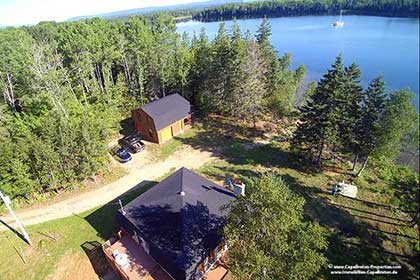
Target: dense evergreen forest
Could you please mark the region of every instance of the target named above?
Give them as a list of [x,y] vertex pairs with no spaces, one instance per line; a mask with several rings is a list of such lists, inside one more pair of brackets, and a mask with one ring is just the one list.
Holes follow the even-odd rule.
[[130,110],[157,98],[176,92],[190,100],[198,114],[212,112],[252,122],[267,114],[277,119],[298,112],[300,121],[293,143],[320,165],[322,154],[352,154],[355,167],[360,160],[362,165],[358,170],[359,175],[366,166],[369,157],[394,159],[403,143],[418,143],[418,132],[413,125],[419,119],[411,102],[412,94],[404,90],[386,95],[381,78],[375,79],[366,91],[360,85],[361,72],[356,65],[344,66],[339,57],[333,67],[319,83],[310,85],[303,106],[297,111],[295,96],[305,76],[304,65],[290,71],[291,54],[278,54],[270,43],[271,28],[264,18],[256,34],[241,30],[236,22],[229,31],[222,22],[214,40],[209,41],[204,30],[190,38],[177,34],[173,16],[162,14],[148,18],[133,17],[123,21],[106,21],[98,18],[64,23],[45,22],[29,27],[0,29],[0,90],[3,97],[0,102],[0,188],[13,198],[33,199],[42,194],[70,188],[82,180],[107,168],[109,159],[108,144],[110,137],[120,129],[120,121],[130,116]]
[[304,0],[300,1],[294,0],[273,0],[269,1],[260,1],[245,3],[235,3],[198,10],[186,10],[170,12],[171,15],[178,17],[189,15],[195,20],[204,21],[212,21],[227,20],[235,18],[258,18],[266,16],[271,17],[293,16],[316,15],[337,14],[341,9],[346,14],[403,17],[419,17],[419,2],[415,0],[407,0],[403,1],[391,0],[317,0]]
[[0,29],[0,90],[3,96],[0,102],[0,188],[12,197],[31,199],[36,195],[65,188],[71,188],[79,181],[107,167],[108,157],[107,145],[110,135],[118,131],[120,121],[130,115],[130,110],[152,100],[176,92],[191,100],[198,112],[215,112],[243,119],[256,119],[261,112],[270,110],[279,114],[286,114],[293,109],[295,94],[306,70],[301,66],[295,71],[288,70],[291,58],[289,54],[280,57],[269,43],[270,30],[267,21],[263,21],[259,32],[254,36],[248,32],[242,33],[236,23],[232,30],[226,30],[222,23],[215,40],[209,43],[204,30],[197,37],[189,38],[185,35],[177,35],[172,16],[162,15],[151,21],[134,17],[124,21],[113,22],[97,19],[63,23],[44,22],[32,27]]

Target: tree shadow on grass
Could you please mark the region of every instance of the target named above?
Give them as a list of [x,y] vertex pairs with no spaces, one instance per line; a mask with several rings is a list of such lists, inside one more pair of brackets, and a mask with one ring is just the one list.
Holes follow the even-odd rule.
[[[326,197],[322,195],[323,191],[317,188],[311,188],[307,187],[295,178],[289,175],[282,175],[283,179],[293,191],[304,197],[306,202],[304,208],[304,218],[309,221],[315,221],[330,231],[328,239],[329,245],[326,254],[329,263],[336,265],[397,265],[401,265],[402,269],[398,271],[398,279],[417,279],[414,271],[409,269],[410,266],[418,270],[418,267],[415,256],[401,255],[383,248],[383,241],[387,239],[383,232],[379,230],[375,231],[373,226],[357,218],[345,209],[336,204]],[[322,272],[325,277],[329,279],[336,279],[328,268],[324,268]],[[354,279],[353,275],[341,275],[339,279]],[[371,279],[372,275],[368,276],[358,275],[358,279]]]
[[295,152],[280,148],[278,143],[256,143],[252,140],[256,133],[254,129],[229,122],[216,118],[211,118],[202,121],[203,130],[198,130],[194,137],[184,138],[178,138],[183,144],[188,145],[197,150],[209,152],[214,156],[220,157],[224,159],[228,162],[236,165],[245,164],[261,165],[268,168],[275,167],[292,168],[305,173],[319,172],[299,159]]
[[[363,219],[370,220],[376,222],[377,222],[394,226],[408,227],[410,225],[399,223],[395,223],[370,217],[361,215],[353,214],[353,216]],[[352,208],[348,207],[342,205],[341,207],[349,209],[353,209]],[[352,211],[360,211],[356,209]],[[391,219],[393,218],[388,218]]]
[[[342,205],[341,207],[351,210],[364,213],[367,214],[379,217],[394,220],[399,221],[404,223],[408,223],[411,221],[409,220],[405,220],[398,218],[384,215],[364,210],[358,209],[351,207]],[[405,226],[408,224],[394,224],[397,225]]]
[[151,181],[145,180],[135,186],[123,194],[109,202],[84,218],[97,231],[97,235],[103,239],[107,239],[113,235],[118,229],[116,221],[116,216],[119,206],[118,200],[121,200],[122,204],[124,205],[137,197],[141,194],[149,189],[157,183],[156,181]]
[[406,238],[416,241],[419,241],[420,239],[419,237],[412,236],[400,233],[396,233],[383,230],[375,228],[376,227],[370,226],[369,225],[368,229],[371,230],[378,232],[384,239],[387,238],[386,235],[390,235],[395,236]]
[[389,210],[397,209],[400,211],[404,210],[400,208],[395,206],[382,204],[365,200],[357,199],[359,198],[354,198],[346,197],[347,199],[359,202],[364,204],[369,207],[374,208],[383,208]]
[[[106,204],[85,217],[84,218],[96,231],[98,236],[105,240],[111,237],[119,229],[116,221],[116,216],[119,206],[118,200],[121,200],[122,204],[124,205],[137,197],[141,194],[149,189],[158,182],[145,180],[135,186],[126,192]],[[108,266],[104,255],[100,243],[96,241],[88,241],[80,245],[88,257],[97,275],[101,277],[105,275],[108,269]],[[82,218],[80,215],[75,215]]]

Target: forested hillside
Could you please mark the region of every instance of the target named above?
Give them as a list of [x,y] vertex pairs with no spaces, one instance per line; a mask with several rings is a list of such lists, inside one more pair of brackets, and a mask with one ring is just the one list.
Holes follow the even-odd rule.
[[207,21],[213,21],[226,20],[236,18],[257,18],[265,16],[270,17],[293,16],[336,14],[343,9],[345,14],[351,14],[408,17],[419,17],[419,2],[415,0],[400,1],[390,0],[318,0],[314,1],[310,0],[304,0],[300,1],[294,0],[271,0],[269,1],[259,1],[247,3],[235,3],[199,10],[193,10],[175,11],[171,12],[172,15],[177,16],[192,15],[194,20]]
[[173,18],[168,16],[160,16],[152,21],[132,17],[126,21],[111,22],[99,19],[86,20],[56,24],[47,22],[30,27],[0,29],[0,90],[3,97],[0,104],[0,188],[12,197],[32,198],[36,195],[65,188],[72,188],[74,184],[106,167],[108,160],[107,145],[110,135],[119,130],[119,122],[130,115],[131,110],[153,99],[177,92],[191,100],[198,112],[202,113],[210,111],[249,120],[256,119],[261,112],[270,110],[278,115],[288,113],[293,109],[295,93],[306,72],[301,66],[295,72],[288,70],[291,58],[289,54],[280,57],[269,43],[270,28],[265,20],[255,38],[250,32],[242,33],[237,25],[227,31],[222,23],[219,32],[214,41],[209,42],[204,31],[198,37],[190,38],[176,34]]

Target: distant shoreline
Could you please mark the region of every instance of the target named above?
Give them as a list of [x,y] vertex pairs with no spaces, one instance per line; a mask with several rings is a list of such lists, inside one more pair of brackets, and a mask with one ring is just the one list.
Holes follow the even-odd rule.
[[[316,14],[289,15],[267,15],[263,16],[259,15],[254,16],[252,15],[247,15],[240,17],[235,17],[225,18],[223,17],[206,20],[192,16],[192,21],[203,22],[211,22],[224,21],[228,21],[236,19],[240,20],[245,19],[257,19],[266,17],[269,18],[286,18],[295,17],[318,16],[332,16],[339,15],[339,13],[333,12],[330,13]],[[377,14],[373,13],[363,12],[353,11],[355,12],[349,12],[344,15],[349,16],[370,16],[381,17],[396,18],[419,19],[419,16],[406,16],[402,15],[382,14]]]

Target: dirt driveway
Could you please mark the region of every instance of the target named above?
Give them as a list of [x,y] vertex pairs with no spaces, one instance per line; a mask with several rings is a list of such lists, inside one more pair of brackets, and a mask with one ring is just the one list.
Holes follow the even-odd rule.
[[[166,159],[158,162],[153,161],[152,156],[147,149],[141,153],[133,155],[133,160],[123,165],[127,171],[127,175],[115,181],[104,186],[58,202],[37,207],[17,211],[18,216],[24,225],[36,224],[77,214],[105,204],[134,187],[143,181],[152,181],[180,167],[197,168],[216,158],[209,152],[197,150],[185,145],[176,151]],[[0,216],[0,219],[12,227],[16,227],[10,215]],[[7,229],[0,223],[0,231]]]

